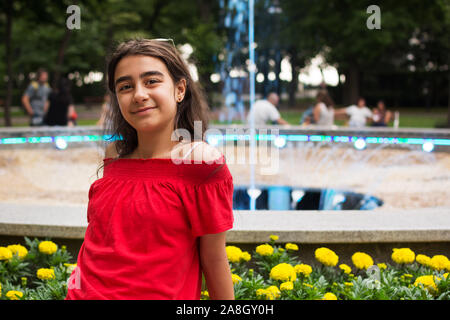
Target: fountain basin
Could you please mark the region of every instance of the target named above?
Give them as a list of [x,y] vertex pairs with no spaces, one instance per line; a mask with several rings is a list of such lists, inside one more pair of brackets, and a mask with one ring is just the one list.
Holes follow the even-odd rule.
[[[372,210],[383,205],[383,201],[380,199],[371,195],[349,191],[329,188],[308,188],[278,185],[257,185],[256,188],[260,190],[260,194],[256,199],[256,209],[259,210]],[[233,200],[233,208],[237,210],[249,210],[250,204],[249,186],[235,186]]]

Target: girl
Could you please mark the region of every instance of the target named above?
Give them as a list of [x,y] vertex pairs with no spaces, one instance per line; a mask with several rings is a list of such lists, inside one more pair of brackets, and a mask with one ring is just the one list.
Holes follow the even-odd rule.
[[[203,272],[211,299],[234,299],[233,285],[225,248],[225,232],[233,227],[232,203],[233,189],[232,177],[220,152],[203,141],[203,134],[206,130],[206,101],[189,73],[188,68],[172,43],[166,41],[139,39],[121,43],[108,61],[108,86],[111,96],[111,123],[114,136],[123,138],[109,144],[105,153],[103,177],[95,181],[90,188],[87,214],[88,224],[84,240],[79,253],[76,268],[69,279],[67,299],[199,299]],[[194,137],[195,142],[173,139],[175,129],[183,129],[194,136],[194,121],[202,121],[202,137]]]
[[333,111],[334,102],[326,91],[322,90],[317,93],[316,100],[317,102],[313,110],[313,116],[314,124],[321,126],[332,126],[334,123],[334,109]]

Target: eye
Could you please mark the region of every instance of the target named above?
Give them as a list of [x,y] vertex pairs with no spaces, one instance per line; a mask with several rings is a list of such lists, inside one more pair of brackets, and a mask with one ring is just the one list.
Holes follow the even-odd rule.
[[119,86],[118,91],[120,92],[128,89],[132,87],[128,84],[123,84],[125,85]]
[[159,82],[159,80],[157,79],[147,79],[143,82],[147,85],[151,85]]

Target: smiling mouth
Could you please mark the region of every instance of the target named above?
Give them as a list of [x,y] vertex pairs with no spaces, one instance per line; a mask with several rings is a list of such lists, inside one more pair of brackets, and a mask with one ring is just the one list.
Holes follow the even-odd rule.
[[136,114],[152,109],[156,109],[156,107],[144,107],[146,108],[141,108],[134,112],[131,113]]

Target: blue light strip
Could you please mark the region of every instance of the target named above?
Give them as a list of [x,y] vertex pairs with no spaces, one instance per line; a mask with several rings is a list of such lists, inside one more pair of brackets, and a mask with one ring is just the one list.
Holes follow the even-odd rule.
[[[297,142],[325,142],[348,143],[352,143],[359,139],[363,139],[368,144],[413,145],[422,145],[427,142],[429,142],[437,146],[450,146],[450,139],[435,138],[411,138],[389,137],[367,137],[345,136],[312,135],[286,134],[281,135],[265,134],[255,134],[255,140],[260,141],[273,141],[278,137],[284,138],[288,141]],[[18,137],[0,138],[0,144],[23,144],[54,143],[57,139],[61,139],[67,142],[84,142],[106,140],[118,140],[117,138],[111,139],[111,135],[78,135],[74,136],[66,136]],[[218,142],[231,141],[250,141],[250,134],[210,134],[207,138],[215,138]]]

